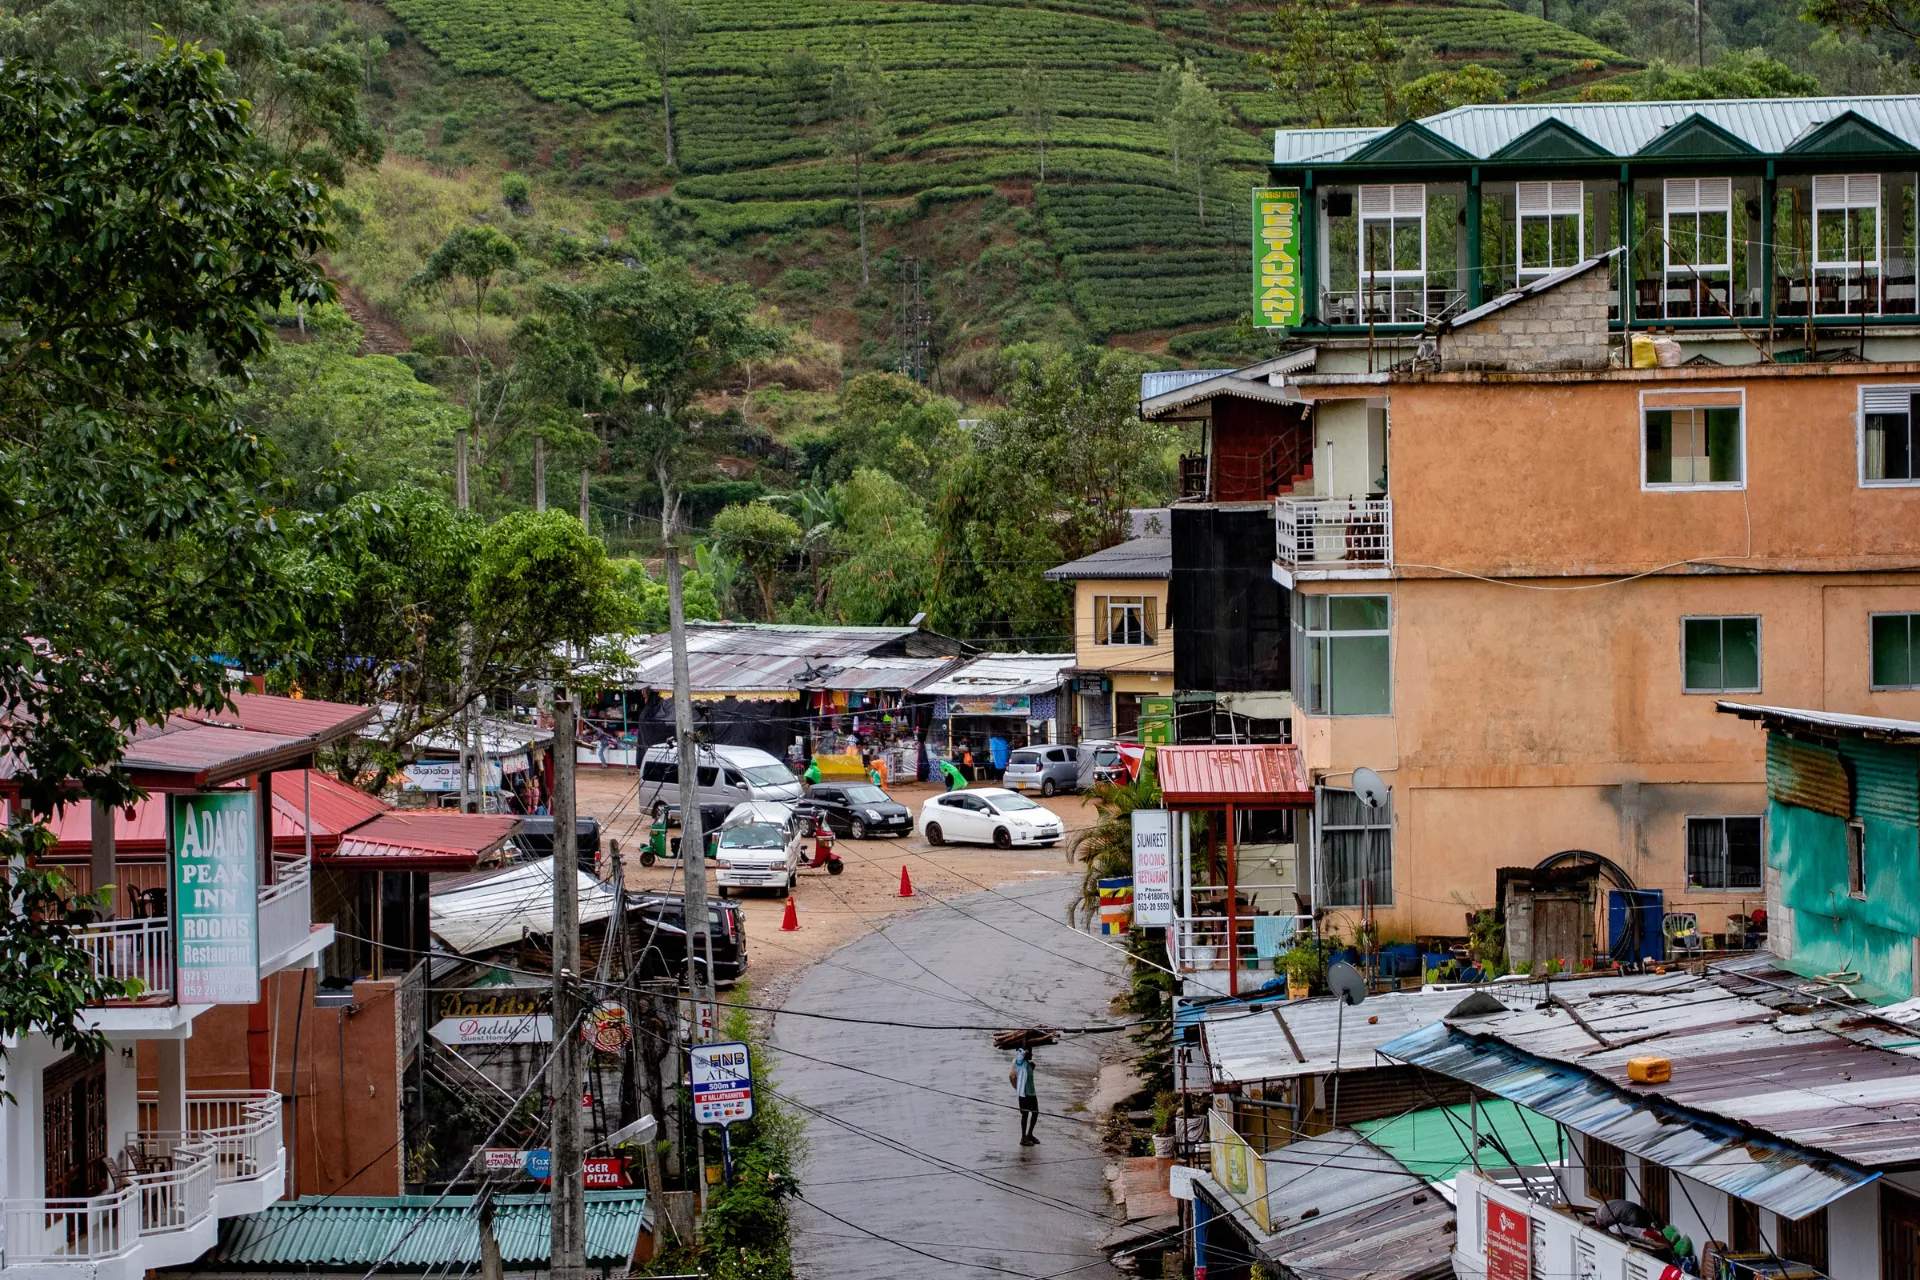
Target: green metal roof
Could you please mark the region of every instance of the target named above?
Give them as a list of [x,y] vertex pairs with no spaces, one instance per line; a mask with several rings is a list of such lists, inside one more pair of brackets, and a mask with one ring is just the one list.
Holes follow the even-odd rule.
[[[277,1203],[260,1212],[237,1216],[220,1223],[220,1243],[195,1268],[224,1267],[365,1270],[377,1264],[392,1271],[479,1263],[479,1239],[473,1197],[401,1197],[309,1197]],[[640,1231],[651,1222],[644,1190],[586,1192],[586,1256],[590,1262],[624,1262],[631,1257]],[[506,1265],[537,1263],[544,1269],[550,1258],[551,1212],[547,1194],[495,1196],[494,1230]]]
[[[1474,1163],[1469,1149],[1476,1125],[1471,1103],[1418,1111],[1387,1119],[1352,1126],[1418,1176],[1430,1181],[1441,1181]],[[1558,1125],[1553,1120],[1502,1098],[1478,1104],[1477,1130],[1481,1138],[1480,1167],[1528,1166],[1555,1163],[1561,1159]]]
[[1909,162],[1920,153],[1920,94],[1852,97],[1613,103],[1521,103],[1466,106],[1389,128],[1284,129],[1276,131],[1273,164],[1283,168],[1338,168],[1344,166],[1443,166],[1480,163],[1583,163],[1636,159],[1658,161],[1774,158],[1812,162],[1845,157]]

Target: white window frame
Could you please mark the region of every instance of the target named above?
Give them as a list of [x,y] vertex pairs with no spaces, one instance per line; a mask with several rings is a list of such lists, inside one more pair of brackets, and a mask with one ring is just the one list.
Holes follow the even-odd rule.
[[[1585,211],[1584,184],[1578,181],[1521,181],[1516,184],[1515,258],[1518,279],[1536,278],[1561,270],[1583,260],[1585,245]],[[1555,217],[1576,216],[1576,244],[1574,258],[1568,262],[1555,262],[1552,258],[1552,222]],[[1525,231],[1530,220],[1548,223],[1548,266],[1527,266],[1524,257]]]
[[[1884,214],[1881,199],[1881,174],[1816,175],[1812,181],[1812,260],[1815,270],[1879,269],[1884,242]],[[1821,259],[1820,217],[1823,212],[1841,215],[1843,227],[1849,225],[1845,215],[1862,208],[1875,210],[1875,241],[1871,258]]]
[[[1401,281],[1420,280],[1423,288],[1427,272],[1426,214],[1427,208],[1424,184],[1362,184],[1356,194],[1356,210],[1359,234],[1357,287],[1363,294],[1380,282],[1395,288]],[[1396,236],[1391,224],[1405,218],[1417,218],[1420,255],[1418,270],[1394,268],[1392,248],[1388,251],[1389,262],[1385,268],[1369,267],[1367,223],[1384,221],[1389,224],[1389,246]]]
[[[1690,813],[1683,816],[1682,835],[1682,879],[1685,892],[1709,894],[1753,893],[1764,887],[1767,864],[1767,822],[1765,814],[1744,813],[1694,814]],[[1753,820],[1758,821],[1758,886],[1722,886],[1695,885],[1692,881],[1688,861],[1689,828],[1693,822],[1718,822],[1722,824],[1722,861],[1723,881],[1727,879],[1724,822],[1730,819]]]
[[[1680,617],[1679,653],[1683,695],[1720,697],[1730,694],[1757,694],[1763,692],[1764,680],[1764,615],[1742,613],[1716,614],[1685,614]],[[1708,689],[1690,688],[1687,683],[1686,627],[1689,622],[1712,621],[1722,623],[1731,620],[1742,620],[1751,619],[1755,624],[1756,670],[1757,683],[1752,687],[1723,687]],[[1724,675],[1724,627],[1722,627],[1722,669]]]
[[[1696,271],[1703,278],[1719,272],[1727,276],[1731,289],[1732,197],[1732,178],[1670,178],[1665,180],[1663,190],[1663,255],[1666,276],[1670,279],[1677,273],[1684,279],[1691,281]],[[1716,262],[1675,263],[1672,252],[1672,219],[1675,214],[1703,214],[1724,213],[1727,221],[1727,232],[1723,244],[1723,258]],[[1697,247],[1701,240],[1696,230],[1694,241]]]
[[[1858,485],[1863,488],[1895,488],[1920,487],[1920,459],[1914,456],[1915,435],[1920,435],[1920,423],[1915,423],[1912,408],[1912,397],[1920,394],[1920,384],[1861,384],[1857,390],[1856,434],[1857,439]],[[1909,417],[1910,469],[1918,474],[1908,478],[1870,478],[1866,472],[1867,450],[1866,419],[1870,412],[1878,414],[1900,412],[1886,405],[1893,397],[1907,401],[1905,409]],[[1881,404],[1870,409],[1869,399],[1879,400]]]
[[[1349,903],[1335,902],[1327,858],[1326,837],[1331,833],[1362,833],[1363,844],[1370,845],[1369,835],[1375,832],[1384,832],[1386,849],[1386,898],[1368,900],[1364,905],[1372,907],[1393,906],[1397,880],[1395,860],[1395,821],[1392,786],[1388,788],[1386,803],[1379,814],[1369,815],[1373,820],[1357,824],[1335,824],[1328,821],[1331,794],[1355,795],[1350,788],[1333,788],[1322,785],[1315,788],[1314,831],[1314,852],[1317,865],[1315,884],[1330,909],[1357,909],[1364,904],[1358,901]],[[1356,885],[1372,878],[1364,866]]]
[[[1638,475],[1641,492],[1663,493],[1709,491],[1736,491],[1746,489],[1749,459],[1744,388],[1707,388],[1684,391],[1644,391],[1640,394],[1639,411],[1636,423],[1638,444]],[[1738,408],[1740,415],[1740,477],[1739,481],[1669,482],[1651,483],[1647,478],[1646,415],[1649,410],[1675,410],[1685,408]]]

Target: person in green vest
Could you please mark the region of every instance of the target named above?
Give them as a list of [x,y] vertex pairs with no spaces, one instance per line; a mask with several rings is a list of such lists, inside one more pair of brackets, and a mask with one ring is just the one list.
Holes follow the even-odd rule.
[[967,784],[967,780],[957,765],[951,760],[943,759],[938,763],[945,782],[945,790],[964,789]]
[[810,759],[809,763],[802,776],[809,786],[817,784],[821,779],[821,772],[816,760]]

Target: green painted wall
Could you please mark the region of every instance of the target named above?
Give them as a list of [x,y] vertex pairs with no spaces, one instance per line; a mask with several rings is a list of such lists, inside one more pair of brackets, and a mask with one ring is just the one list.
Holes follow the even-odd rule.
[[1793,969],[1808,974],[1855,970],[1864,976],[1865,994],[1900,1000],[1913,996],[1913,943],[1920,934],[1920,748],[1848,740],[1838,749],[1851,783],[1853,812],[1864,823],[1866,878],[1864,899],[1853,898],[1847,892],[1846,819],[1781,801],[1784,779],[1775,776],[1777,753],[1769,752],[1768,863],[1781,874],[1781,903],[1793,910]]

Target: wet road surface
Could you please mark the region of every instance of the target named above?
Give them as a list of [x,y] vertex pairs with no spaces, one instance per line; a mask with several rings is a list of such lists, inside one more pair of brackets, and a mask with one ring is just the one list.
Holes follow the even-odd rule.
[[[1088,1037],[1036,1050],[1040,1145],[1019,1146],[1019,1119],[1007,1077],[1013,1055],[995,1050],[986,1031],[925,1030],[837,1023],[783,1013],[775,1019],[776,1088],[806,1114],[808,1152],[800,1173],[804,1202],[795,1207],[795,1254],[800,1274],[810,1280],[912,1280],[1000,1274],[1106,1280],[1116,1276],[1095,1245],[1119,1219],[1105,1189],[1095,1127],[1080,1105],[1094,1090],[1100,1046]],[[1040,1023],[1059,1026],[1106,1022],[1121,966],[1117,953],[1063,927],[1063,914],[1078,877],[1052,875],[946,900],[951,904],[907,915],[837,952],[798,979],[784,1008],[926,1024],[1007,1027]]]

